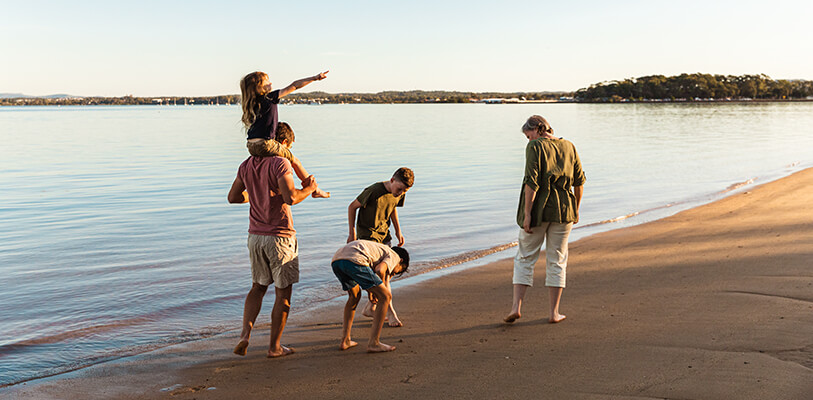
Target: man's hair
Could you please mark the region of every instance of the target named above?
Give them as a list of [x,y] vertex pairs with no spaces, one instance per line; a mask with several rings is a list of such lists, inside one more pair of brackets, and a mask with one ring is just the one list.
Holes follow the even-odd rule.
[[277,126],[275,140],[281,143],[287,139],[288,144],[293,144],[295,140],[295,136],[293,131],[289,124],[285,122],[279,122]]
[[414,182],[414,172],[410,169],[405,167],[401,167],[394,173],[392,177],[397,180],[401,182],[408,188],[412,187]]
[[403,270],[395,276],[399,276],[404,273],[408,271],[409,263],[410,259],[409,254],[406,249],[398,246],[395,246],[391,249],[400,257]]

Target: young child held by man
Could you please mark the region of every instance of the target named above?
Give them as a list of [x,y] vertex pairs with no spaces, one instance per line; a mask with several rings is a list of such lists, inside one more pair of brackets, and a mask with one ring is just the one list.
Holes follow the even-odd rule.
[[[293,156],[289,149],[274,140],[276,136],[276,130],[279,125],[278,120],[278,104],[281,98],[305,86],[314,81],[325,79],[327,71],[314,76],[295,81],[283,89],[273,90],[269,77],[263,72],[257,71],[247,75],[240,81],[241,93],[242,116],[241,120],[247,129],[247,146],[249,153],[253,156],[265,157],[278,156],[288,159],[291,163],[297,177],[303,182],[310,176],[297,158]],[[330,193],[317,188],[311,196],[325,198],[330,197]]]

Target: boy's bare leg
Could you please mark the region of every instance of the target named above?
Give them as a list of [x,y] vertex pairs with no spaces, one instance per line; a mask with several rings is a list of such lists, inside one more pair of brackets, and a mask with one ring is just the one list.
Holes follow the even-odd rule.
[[243,320],[243,324],[239,342],[235,347],[233,351],[236,355],[245,356],[247,353],[247,349],[252,329],[258,315],[261,309],[263,298],[267,290],[267,286],[260,285],[256,283],[253,283],[252,287],[247,295],[244,306]]
[[550,303],[551,308],[549,322],[552,323],[556,323],[560,322],[566,318],[566,316],[559,313],[559,307],[560,299],[564,288],[558,287],[549,287]]
[[290,301],[292,290],[292,284],[285,288],[275,288],[275,293],[276,297],[271,317],[272,317],[270,345],[268,353],[269,358],[285,356],[294,353],[294,349],[280,345],[281,336],[285,326],[290,308]]
[[374,302],[368,301],[365,306],[365,307],[362,312],[362,313],[365,317],[374,318],[376,306]]
[[361,298],[361,288],[357,285],[348,291],[348,299],[344,308],[343,323],[342,341],[340,345],[340,350],[345,350],[355,346],[359,343],[351,340],[351,330],[356,308]]
[[528,285],[518,284],[513,284],[513,300],[512,309],[509,315],[504,318],[504,322],[508,323],[512,323],[521,317],[521,309],[522,303],[528,287]]
[[395,350],[395,346],[388,345],[380,342],[380,335],[383,327],[384,319],[386,315],[391,298],[391,292],[382,284],[376,286],[367,290],[374,294],[378,300],[375,315],[371,329],[370,339],[368,343],[367,352],[386,352]]

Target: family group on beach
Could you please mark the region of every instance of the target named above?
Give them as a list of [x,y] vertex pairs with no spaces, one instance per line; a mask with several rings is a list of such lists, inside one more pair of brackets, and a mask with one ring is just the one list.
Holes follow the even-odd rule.
[[[329,198],[290,150],[295,140],[293,129],[287,123],[279,121],[277,106],[281,98],[313,82],[325,79],[328,72],[297,80],[282,89],[274,90],[267,74],[258,71],[246,75],[240,82],[242,98],[242,121],[247,129],[247,146],[250,156],[240,166],[228,195],[229,203],[250,203],[248,245],[253,285],[245,300],[241,335],[233,353],[243,356],[247,354],[250,336],[269,285],[274,284],[275,300],[271,315],[271,336],[267,357],[279,357],[294,353],[294,349],[280,344],[288,315],[293,284],[299,281],[299,251],[290,207],[308,198]],[[546,285],[550,291],[550,323],[560,323],[566,316],[559,313],[559,304],[564,287],[568,254],[568,238],[573,224],[577,222],[585,177],[575,146],[565,139],[555,137],[549,122],[539,115],[532,115],[520,129],[527,138],[525,170],[517,216],[520,229],[513,276],[513,305],[504,322],[512,323],[521,317],[521,307],[527,288],[533,285],[534,266],[539,257],[542,245],[546,245]],[[403,206],[405,195],[414,183],[414,172],[402,166],[386,181],[374,183],[363,190],[348,206],[348,243],[338,249],[331,261],[332,270],[348,295],[344,310],[340,349],[345,350],[358,345],[351,338],[351,328],[362,290],[367,290],[369,301],[362,314],[374,318],[367,347],[367,352],[389,352],[396,347],[381,342],[380,337],[385,319],[392,328],[404,325],[393,308],[390,281],[408,270],[410,259],[400,227],[397,208]],[[390,223],[394,227],[397,246],[392,246],[393,238],[390,234]],[[301,188],[296,188],[293,178],[294,173],[301,182]]]

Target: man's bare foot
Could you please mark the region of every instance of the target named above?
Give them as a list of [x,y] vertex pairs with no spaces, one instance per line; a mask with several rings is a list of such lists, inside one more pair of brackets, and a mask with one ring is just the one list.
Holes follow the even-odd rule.
[[512,323],[516,321],[517,319],[521,318],[521,314],[518,312],[513,312],[504,318],[504,322],[508,323]]
[[395,320],[393,321],[389,321],[388,324],[389,327],[402,327],[403,325],[403,323],[399,320]]
[[286,356],[294,353],[296,351],[292,348],[284,346],[280,346],[280,350],[269,350],[267,357],[270,358],[274,358]]
[[248,340],[241,340],[235,347],[233,351],[234,354],[241,356],[245,356],[247,353],[247,348],[249,344]]
[[343,340],[340,346],[340,350],[346,350],[350,348],[354,347],[358,345],[358,343],[349,339],[344,339],[346,340]]
[[561,314],[558,314],[557,316],[549,318],[549,323],[557,323],[561,322],[566,319],[566,316]]
[[330,198],[330,192],[326,192],[321,189],[317,188],[313,193],[312,191],[312,197],[315,198]]
[[369,353],[376,353],[393,351],[397,348],[394,346],[389,345],[382,343],[378,343],[377,345],[373,346],[368,346],[367,351]]

